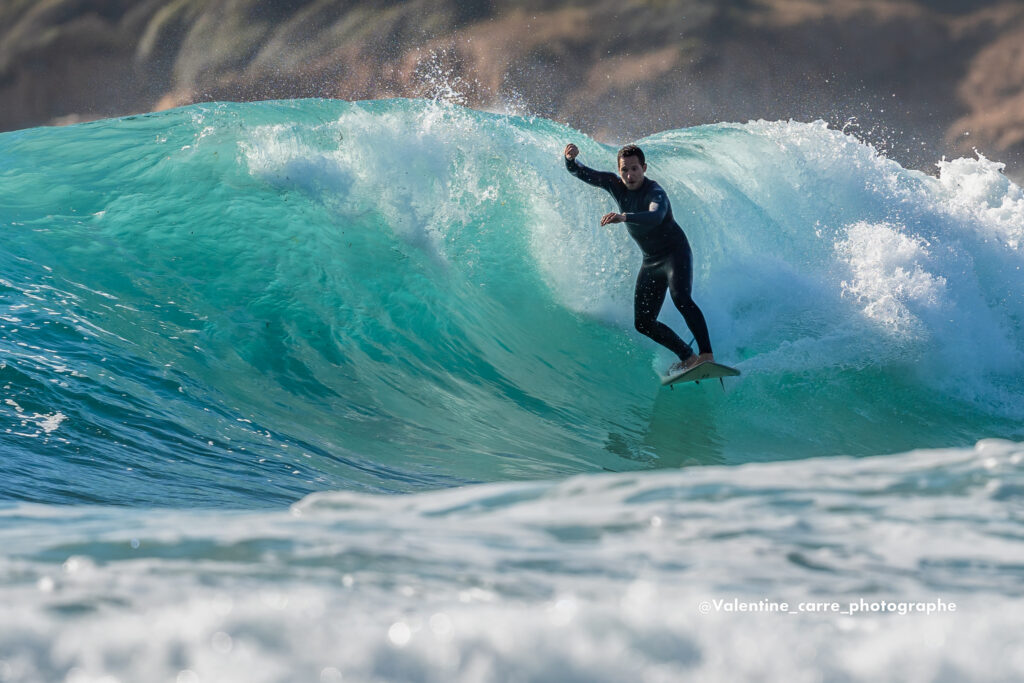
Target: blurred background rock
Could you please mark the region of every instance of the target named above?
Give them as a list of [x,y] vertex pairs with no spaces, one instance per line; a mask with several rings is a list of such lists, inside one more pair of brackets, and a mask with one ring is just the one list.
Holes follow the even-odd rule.
[[7,130],[157,110],[202,101],[321,97],[335,98],[444,97],[473,107],[540,115],[568,123],[601,140],[615,144],[661,130],[712,122],[769,119],[823,120],[857,134],[903,164],[931,172],[940,157],[980,154],[1008,163],[1008,173],[1019,180],[1024,172],[1024,2],[1001,0],[622,0],[562,1],[396,0],[371,3],[331,0],[0,0],[0,129]]

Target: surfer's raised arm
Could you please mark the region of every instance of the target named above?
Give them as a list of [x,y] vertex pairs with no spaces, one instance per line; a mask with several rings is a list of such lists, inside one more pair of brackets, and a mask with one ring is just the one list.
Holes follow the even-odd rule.
[[569,143],[564,150],[564,155],[566,168],[571,174],[584,182],[601,188],[611,192],[613,187],[618,180],[618,176],[614,173],[600,172],[578,163],[575,158],[579,155],[579,149],[575,144]]

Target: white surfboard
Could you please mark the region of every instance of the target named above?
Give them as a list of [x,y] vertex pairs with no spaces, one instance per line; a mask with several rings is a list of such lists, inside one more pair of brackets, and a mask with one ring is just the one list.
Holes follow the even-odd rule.
[[671,385],[684,382],[698,382],[702,380],[718,378],[722,378],[730,376],[737,376],[741,374],[738,369],[710,361],[701,363],[686,371],[663,376],[661,381],[662,385]]

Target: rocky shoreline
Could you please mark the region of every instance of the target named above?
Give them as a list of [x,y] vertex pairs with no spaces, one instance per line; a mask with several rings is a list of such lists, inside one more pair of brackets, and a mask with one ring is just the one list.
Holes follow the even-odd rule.
[[855,132],[907,166],[932,171],[938,158],[978,153],[1007,163],[1009,175],[1019,178],[1024,170],[1024,2],[971,0],[657,0],[574,2],[471,2],[410,0],[373,5],[327,1],[189,0],[13,0],[0,7],[0,129],[9,130],[156,110],[202,101],[322,97],[353,99],[397,97],[447,97],[473,107],[526,112],[563,121],[603,141],[619,142],[661,130],[711,122],[759,119],[822,119]]

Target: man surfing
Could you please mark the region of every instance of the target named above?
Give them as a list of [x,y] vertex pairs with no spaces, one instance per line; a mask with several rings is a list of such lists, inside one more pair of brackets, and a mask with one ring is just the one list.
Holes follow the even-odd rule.
[[[715,361],[704,316],[692,298],[692,252],[685,234],[674,219],[666,193],[658,183],[644,176],[647,169],[644,153],[636,145],[628,145],[619,150],[617,157],[618,174],[596,171],[576,162],[579,148],[570,142],[564,149],[566,170],[582,181],[608,191],[616,201],[621,213],[608,213],[602,217],[600,224],[625,223],[628,232],[643,252],[643,260],[637,279],[634,298],[634,320],[636,330],[675,353],[680,360],[669,368],[670,375],[684,372],[702,363]],[[656,320],[668,291],[699,346],[697,355],[670,327]]]

